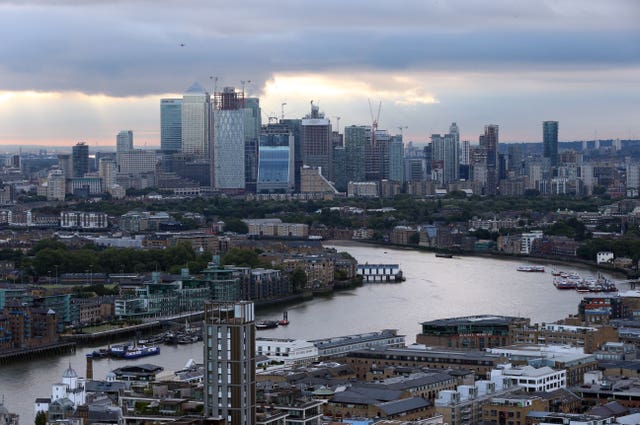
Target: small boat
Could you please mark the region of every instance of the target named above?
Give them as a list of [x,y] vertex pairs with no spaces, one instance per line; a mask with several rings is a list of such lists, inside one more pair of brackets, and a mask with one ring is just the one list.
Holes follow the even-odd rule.
[[283,317],[278,323],[279,325],[284,326],[289,324],[288,316],[288,312],[286,311],[283,312]]
[[160,347],[155,345],[153,346],[140,345],[126,350],[122,356],[122,358],[127,359],[137,359],[137,358],[160,354]]
[[442,253],[435,253],[435,257],[438,258],[453,258],[453,256],[452,254]]
[[262,320],[257,322],[256,322],[255,326],[257,330],[272,329],[278,327],[279,323],[279,321],[271,320]]
[[543,266],[527,265],[523,266],[519,266],[516,271],[525,272],[544,272],[545,270]]

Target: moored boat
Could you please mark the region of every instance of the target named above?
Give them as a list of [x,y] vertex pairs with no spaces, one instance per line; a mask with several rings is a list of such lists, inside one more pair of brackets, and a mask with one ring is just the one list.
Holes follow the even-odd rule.
[[129,349],[124,352],[121,358],[128,359],[135,359],[148,356],[160,354],[160,347],[156,345],[150,346],[143,345],[139,345]]
[[257,322],[256,322],[255,326],[257,330],[272,329],[278,327],[279,323],[278,321],[272,320],[262,320]]
[[527,265],[522,265],[524,266],[519,266],[516,271],[525,272],[544,272],[545,270],[543,266]]

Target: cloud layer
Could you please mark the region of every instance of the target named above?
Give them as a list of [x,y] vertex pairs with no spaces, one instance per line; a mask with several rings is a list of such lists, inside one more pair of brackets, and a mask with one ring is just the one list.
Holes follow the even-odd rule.
[[[427,120],[389,123],[408,126],[424,139],[429,131],[446,131],[436,116],[447,113],[443,121],[467,121],[475,135],[486,116],[495,122],[514,118],[509,111],[531,116],[536,133],[512,131],[513,138],[529,139],[538,134],[542,113],[562,114],[567,123],[573,123],[571,109],[580,110],[579,115],[599,115],[586,107],[585,100],[604,95],[603,102],[627,108],[639,99],[640,39],[640,5],[633,1],[523,1],[501,0],[486,2],[454,0],[354,1],[282,1],[274,4],[262,1],[119,1],[64,1],[0,2],[0,114],[8,108],[1,92],[67,93],[64,103],[90,103],[104,115],[102,123],[112,131],[129,126],[116,123],[115,105],[136,109],[164,93],[179,93],[196,80],[212,90],[212,76],[219,77],[219,85],[240,86],[240,80],[251,81],[246,89],[262,98],[267,114],[284,100],[300,110],[312,95],[323,95],[324,107],[346,118],[355,105],[362,105],[368,97],[382,99],[391,121],[409,121],[413,112],[431,115],[433,130]],[[612,123],[605,112],[597,128],[626,128],[625,132],[640,135],[636,122]],[[0,142],[21,131],[19,127],[0,117]],[[153,109],[153,121],[140,116],[141,132],[157,135],[157,106]],[[356,113],[347,122],[360,123],[368,121],[368,110]],[[585,137],[586,132],[571,124],[573,138]],[[137,102],[106,100],[113,98],[135,98]],[[616,115],[622,120],[627,115],[622,109]],[[504,102],[514,102],[517,106],[504,107]],[[536,109],[545,102],[544,112]],[[82,100],[80,94],[95,98]]]

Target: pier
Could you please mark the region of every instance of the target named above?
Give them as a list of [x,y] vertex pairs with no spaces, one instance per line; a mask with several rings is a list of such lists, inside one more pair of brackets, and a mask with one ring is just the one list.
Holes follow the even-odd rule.
[[20,360],[27,360],[35,358],[40,358],[47,355],[52,355],[73,354],[76,350],[76,346],[75,342],[62,342],[60,343],[52,344],[38,347],[28,348],[6,351],[0,353],[0,365]]
[[362,276],[364,282],[383,283],[402,282],[404,279],[402,272],[398,264],[358,264],[356,274]]

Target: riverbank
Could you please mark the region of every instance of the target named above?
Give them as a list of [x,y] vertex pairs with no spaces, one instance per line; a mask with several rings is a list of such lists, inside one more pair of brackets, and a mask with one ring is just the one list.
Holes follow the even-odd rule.
[[598,264],[595,262],[578,258],[561,257],[551,256],[538,256],[510,254],[499,252],[483,252],[479,251],[473,252],[453,250],[440,250],[426,247],[416,246],[397,245],[384,242],[368,240],[328,240],[323,242],[323,245],[344,246],[372,246],[397,250],[404,250],[420,252],[437,253],[444,253],[459,257],[468,257],[489,258],[501,260],[512,261],[518,260],[535,263],[542,263],[542,262],[571,267],[577,265],[585,266],[594,269],[625,276],[628,279],[638,279],[639,276],[637,271],[619,268],[606,264]]

